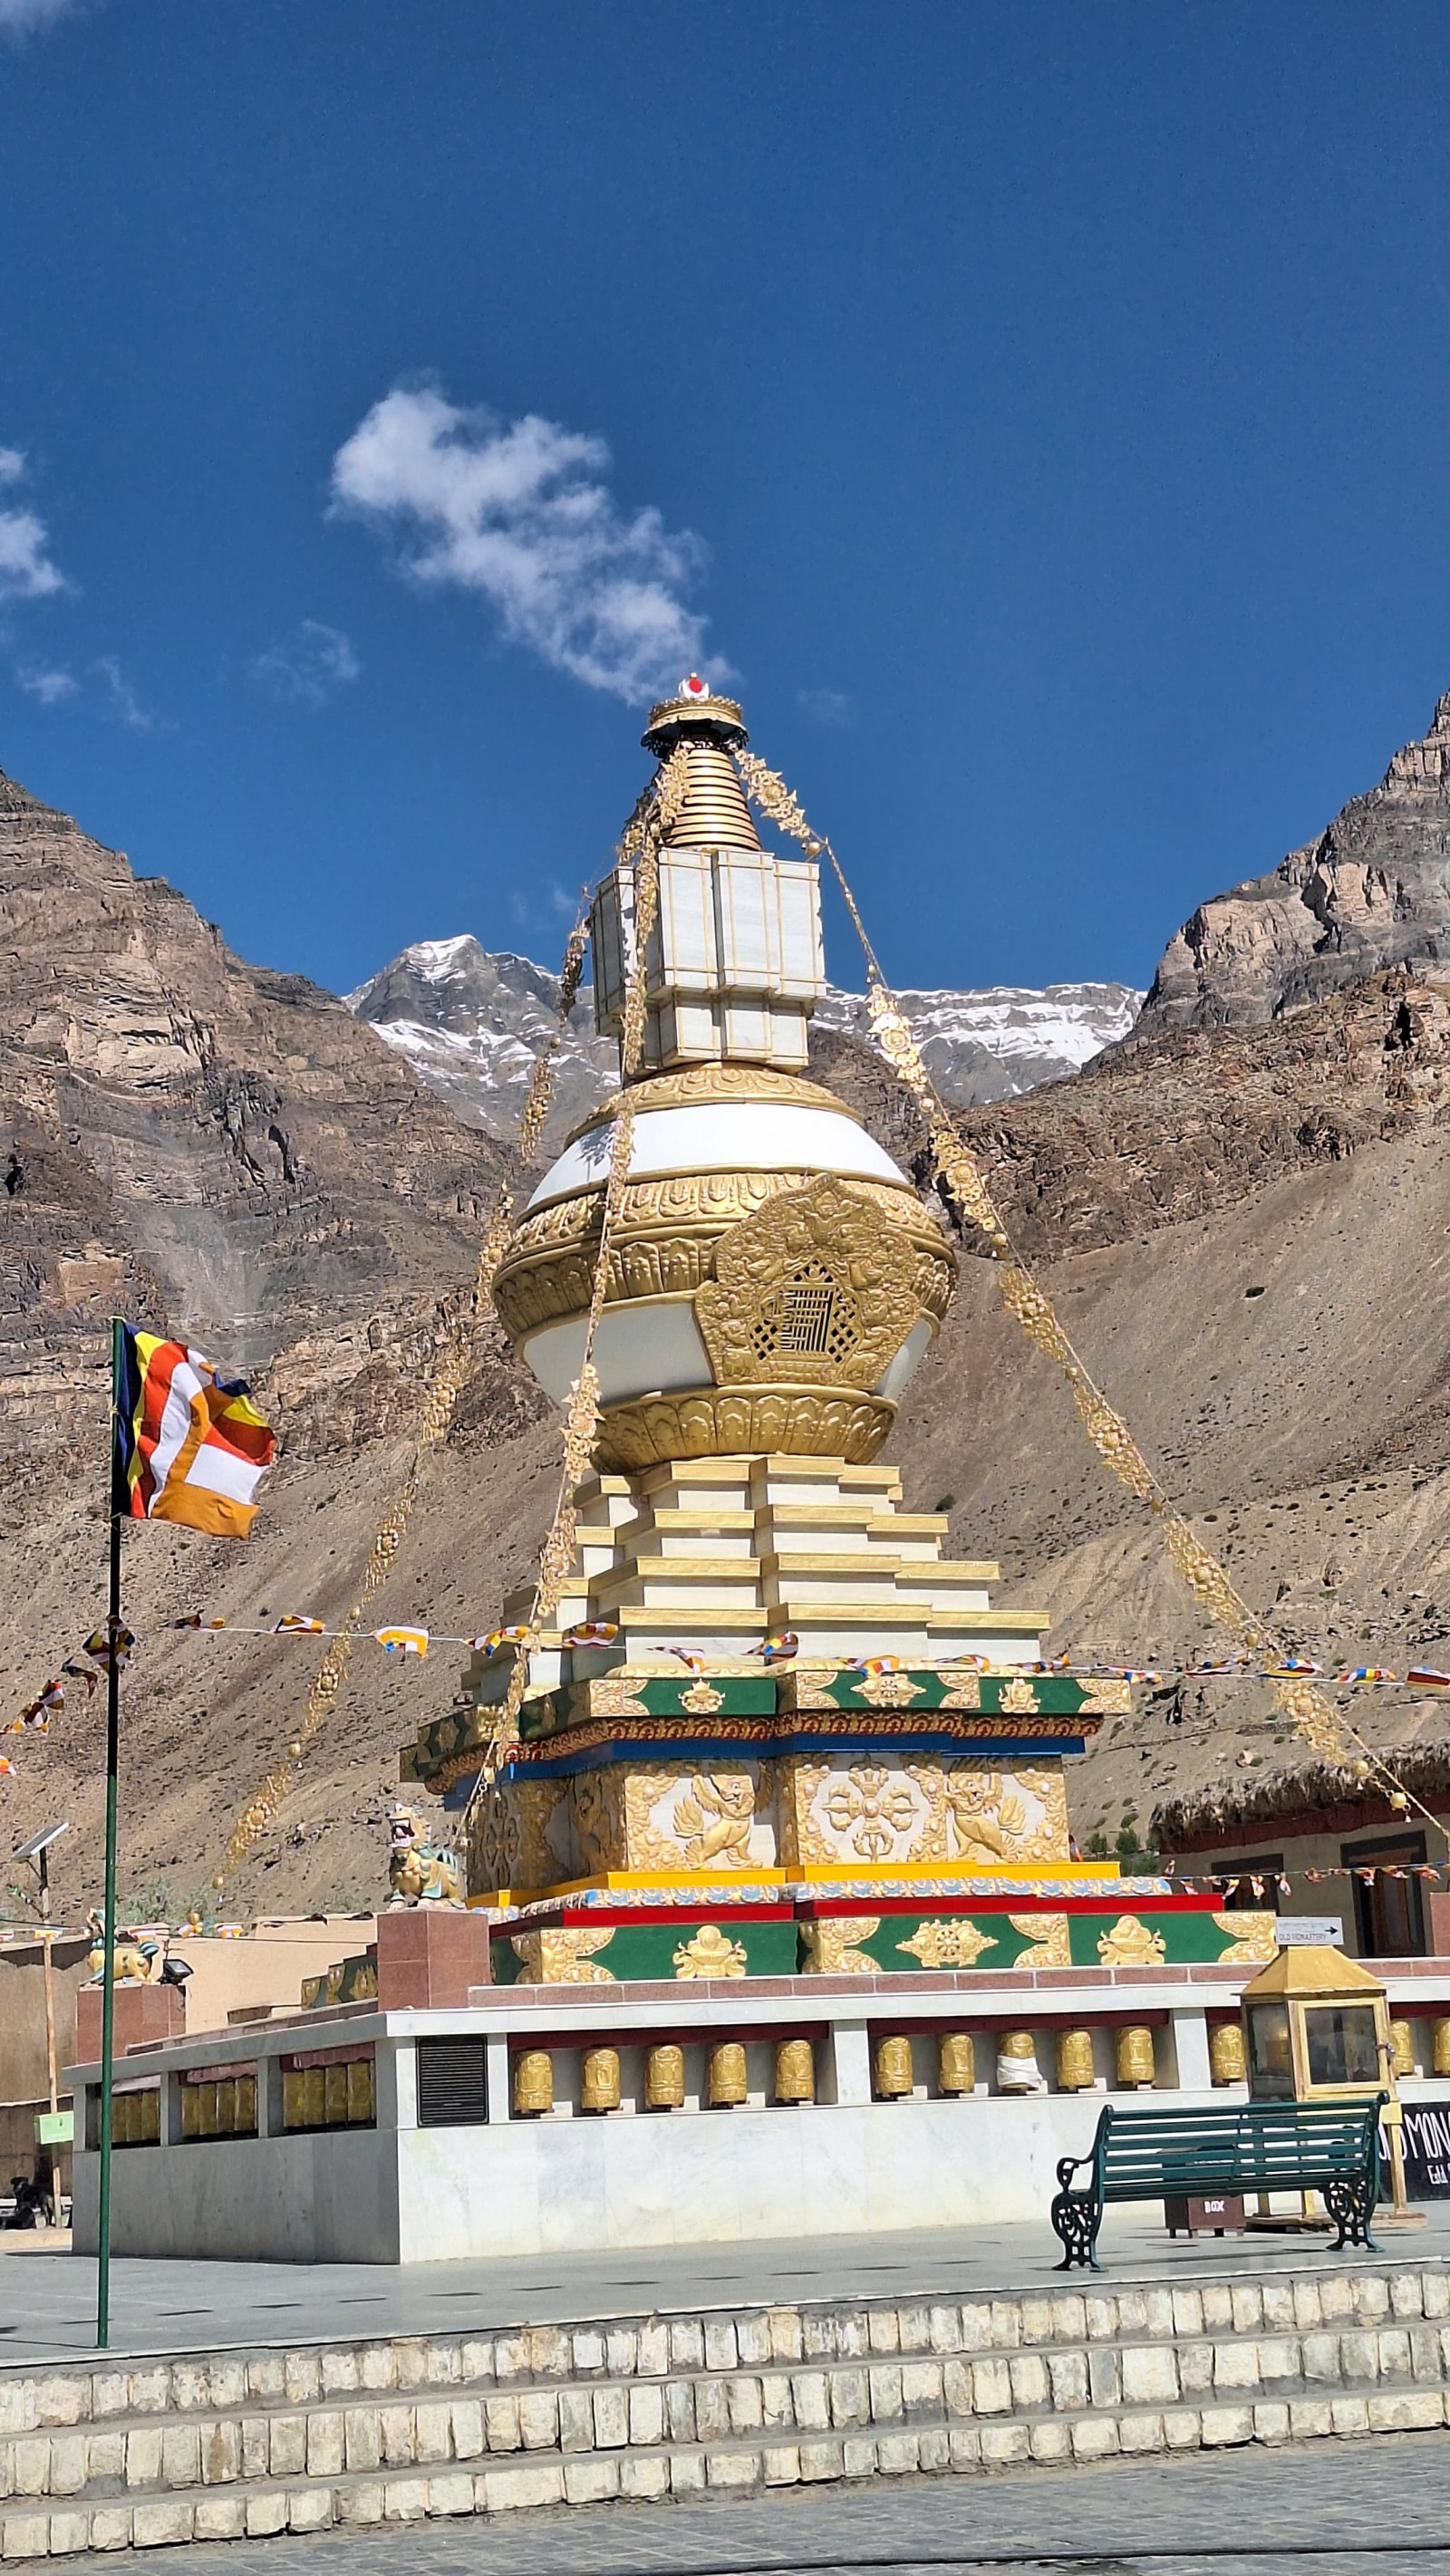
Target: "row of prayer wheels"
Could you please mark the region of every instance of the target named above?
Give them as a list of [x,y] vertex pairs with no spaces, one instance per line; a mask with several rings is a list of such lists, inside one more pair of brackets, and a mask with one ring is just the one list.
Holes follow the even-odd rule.
[[[811,2103],[816,2099],[814,2048],[810,2039],[796,2037],[775,2043],[773,2097],[777,2103]],[[554,2108],[554,2071],[552,2054],[546,2050],[527,2050],[514,2059],[512,2108],[516,2117],[540,2117]],[[645,2062],[645,2109],[662,2111],[683,2108],[686,2100],[684,2050],[675,2043],[661,2043],[647,2050]],[[721,2041],[708,2048],[706,2098],[709,2108],[738,2107],[748,2101],[746,2049],[740,2041]],[[601,2114],[621,2108],[619,2050],[605,2046],[585,2049],[581,2059],[580,2111]]]
[[[810,2039],[795,2037],[775,2043],[772,2094],[777,2104],[810,2103],[816,2099],[814,2048]],[[742,2042],[725,2039],[708,2047],[705,2098],[709,2108],[741,2107],[748,2099],[746,2052]],[[555,2097],[553,2057],[548,2050],[528,2050],[515,2057],[513,2072],[513,2111],[517,2117],[537,2117],[553,2111]],[[1153,2029],[1128,2023],[1113,2032],[1115,2079],[1119,2089],[1149,2089],[1158,2082]],[[683,2109],[686,2099],[684,2050],[675,2043],[662,2043],[646,2051],[644,2105],[647,2110]],[[910,2098],[915,2084],[912,2042],[905,2034],[878,2036],[872,2056],[873,2093],[880,2100]],[[619,2050],[604,2045],[582,2051],[580,2111],[603,2114],[621,2108]],[[972,2033],[947,2031],[937,2036],[937,2091],[948,2098],[972,2095],[976,2081],[976,2047]],[[999,2092],[1042,2090],[1032,2031],[1001,2032],[995,2041]],[[1089,2028],[1068,2028],[1056,2033],[1055,2072],[1059,2091],[1091,2090],[1096,2082],[1093,2035]],[[1209,2030],[1210,2077],[1215,2087],[1243,2083],[1246,2075],[1243,2032],[1237,2020],[1214,2023]],[[1410,2023],[1391,2023],[1395,2075],[1413,2075],[1416,2071]],[[1435,2020],[1432,2031],[1433,2072],[1450,2075],[1450,2017]]]

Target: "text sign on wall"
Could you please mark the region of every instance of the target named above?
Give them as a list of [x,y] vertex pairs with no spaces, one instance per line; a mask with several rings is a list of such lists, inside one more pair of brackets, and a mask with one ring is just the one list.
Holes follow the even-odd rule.
[[1275,1933],[1279,1947],[1309,1946],[1314,1947],[1343,1946],[1344,1936],[1342,1918],[1282,1915],[1276,1920]]
[[1401,2140],[1404,2160],[1407,2197],[1413,2202],[1450,2197],[1450,2097],[1435,2101],[1403,2105]]

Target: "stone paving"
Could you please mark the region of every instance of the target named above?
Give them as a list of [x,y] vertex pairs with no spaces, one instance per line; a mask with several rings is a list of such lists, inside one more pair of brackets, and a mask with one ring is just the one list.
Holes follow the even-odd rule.
[[[1297,2566],[1330,2576],[1442,2576],[1450,2572],[1445,2436],[1389,2438],[1373,2446],[1126,2462],[973,2480],[924,2478],[681,2504],[618,2504],[457,2523],[421,2523],[229,2544],[225,2576],[787,2576],[863,2576],[877,2570],[986,2571],[1009,2567],[1025,2576],[1092,2569],[1096,2576],[1279,2576]],[[195,2551],[158,2549],[144,2555],[153,2576],[198,2565]],[[77,2569],[125,2571],[143,2562],[129,2552],[70,2562]]]
[[[112,2350],[120,2356],[395,2335],[494,2331],[507,2326],[787,2301],[977,2297],[1063,2286],[1054,2269],[1061,2252],[1043,2213],[1041,2225],[816,2239],[803,2248],[766,2243],[394,2267],[122,2260],[112,2266]],[[1168,2240],[1158,2211],[1113,2210],[1102,2232],[1103,2284],[1150,2280],[1187,2286],[1200,2279],[1263,2278],[1292,2268],[1434,2263],[1450,2257],[1450,2202],[1429,2204],[1426,2225],[1400,2238],[1385,2229],[1380,2254],[1330,2256],[1325,2238],[1288,2235]],[[16,2255],[0,2271],[0,2365],[83,2358],[94,2350],[95,2266],[90,2258]]]

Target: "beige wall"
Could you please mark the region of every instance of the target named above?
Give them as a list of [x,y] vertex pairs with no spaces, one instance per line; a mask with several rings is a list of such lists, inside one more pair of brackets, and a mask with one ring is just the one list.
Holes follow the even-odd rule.
[[[43,1956],[40,1943],[28,1941],[0,1946],[0,2103],[29,2103],[47,2100],[47,2059],[45,2029]],[[74,1994],[87,1977],[88,1942],[82,1938],[57,1939],[53,1946],[57,2059],[62,2069],[69,2060],[74,2026]]]
[[261,2004],[297,2009],[302,1979],[321,1973],[341,1959],[364,1952],[376,1937],[376,1917],[370,1915],[259,1921],[246,1934],[233,1938],[178,1936],[171,1941],[171,1953],[193,1969],[186,1986],[187,2033],[226,2027],[230,2011]]

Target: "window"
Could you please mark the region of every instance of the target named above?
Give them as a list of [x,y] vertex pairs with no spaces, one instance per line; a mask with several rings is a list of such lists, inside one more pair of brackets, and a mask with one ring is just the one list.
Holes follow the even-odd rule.
[[[1223,1900],[1226,1910],[1278,1911],[1280,1903],[1278,1880],[1284,1865],[1282,1853],[1266,1853],[1250,1861],[1214,1862],[1211,1873],[1217,1878],[1232,1878],[1234,1882]],[[1261,1892],[1255,1893],[1253,1879],[1259,1880]]]
[[1341,1846],[1341,1863],[1352,1871],[1372,1866],[1374,1874],[1368,1882],[1358,1876],[1352,1878],[1359,1953],[1368,1957],[1425,1956],[1427,1949],[1421,1881],[1411,1875],[1400,1878],[1387,1876],[1385,1871],[1403,1867],[1408,1871],[1427,1856],[1424,1833],[1417,1834],[1379,1837]]
[[1381,2073],[1374,2006],[1330,2004],[1306,2007],[1304,2017],[1309,2079],[1313,2085],[1379,2084]]
[[1295,2087],[1288,2007],[1284,2002],[1272,2001],[1250,2006],[1248,2017],[1249,2088],[1252,2099],[1294,2099]]

